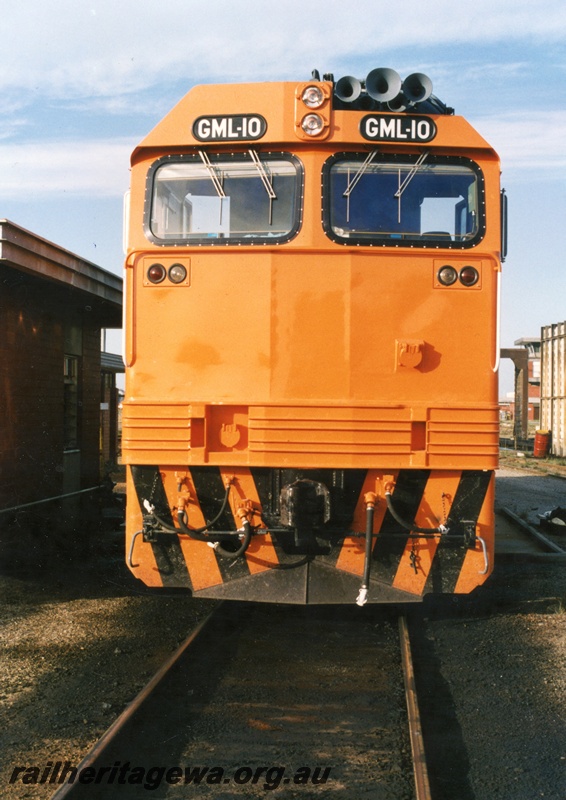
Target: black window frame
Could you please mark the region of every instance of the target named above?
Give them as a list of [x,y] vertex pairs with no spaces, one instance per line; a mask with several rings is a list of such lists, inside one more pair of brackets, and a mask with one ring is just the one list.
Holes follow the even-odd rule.
[[[322,174],[322,223],[325,234],[334,242],[343,246],[392,248],[465,250],[475,247],[483,240],[486,230],[486,211],[485,178],[479,165],[468,157],[428,154],[425,164],[452,165],[463,165],[471,169],[477,176],[478,217],[478,230],[474,236],[466,240],[455,241],[443,236],[437,238],[431,237],[421,240],[417,238],[394,238],[376,233],[374,238],[351,235],[343,238],[333,230],[331,216],[330,175],[332,167],[337,163],[346,159],[356,161],[362,164],[368,156],[368,151],[341,151],[332,155],[323,165]],[[405,166],[413,166],[419,154],[375,152],[374,163],[395,163]]]
[[[260,158],[285,159],[295,166],[297,181],[293,210],[293,224],[289,232],[282,237],[266,236],[248,237],[244,236],[216,238],[211,237],[191,238],[182,237],[165,239],[155,236],[151,228],[151,220],[154,192],[155,175],[164,164],[187,163],[203,163],[198,153],[168,155],[160,158],[151,165],[147,173],[144,209],[144,230],[146,238],[156,245],[164,247],[210,247],[247,246],[254,247],[277,246],[287,243],[296,237],[302,227],[304,203],[304,166],[296,154],[286,151],[257,151]],[[248,151],[240,150],[227,152],[205,152],[213,166],[217,161],[243,161],[254,164]]]

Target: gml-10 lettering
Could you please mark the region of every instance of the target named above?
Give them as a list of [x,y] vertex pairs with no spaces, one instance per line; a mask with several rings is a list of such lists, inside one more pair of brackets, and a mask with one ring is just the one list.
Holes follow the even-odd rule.
[[262,116],[256,115],[231,115],[223,116],[200,117],[193,123],[193,135],[200,141],[223,141],[246,140],[257,140],[265,135],[267,128],[266,120]]
[[373,141],[414,142],[424,143],[432,140],[436,135],[436,125],[431,119],[424,117],[404,115],[367,115],[360,122],[360,133],[366,139]]

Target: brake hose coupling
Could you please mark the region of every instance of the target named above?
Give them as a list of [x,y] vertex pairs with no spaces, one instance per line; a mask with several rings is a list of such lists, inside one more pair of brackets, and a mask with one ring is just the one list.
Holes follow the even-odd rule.
[[374,492],[366,492],[364,496],[364,501],[366,505],[366,509],[374,509],[378,502],[378,495]]
[[177,492],[180,493],[186,491],[186,483],[188,475],[187,472],[175,471],[175,478],[177,482]]
[[252,517],[254,512],[253,508],[253,504],[251,500],[245,500],[241,503],[240,503],[236,511],[236,516],[241,520],[242,524],[245,523],[251,524]]
[[190,498],[190,494],[187,492],[178,496],[177,501],[177,514],[184,514],[186,510],[187,505],[189,504]]

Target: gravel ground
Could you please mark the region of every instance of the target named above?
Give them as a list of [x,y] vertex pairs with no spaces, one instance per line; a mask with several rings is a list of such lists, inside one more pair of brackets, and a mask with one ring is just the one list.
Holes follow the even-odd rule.
[[216,605],[211,601],[197,601],[182,595],[158,596],[144,591],[124,574],[121,561],[102,558],[85,572],[71,564],[55,559],[51,569],[39,574],[0,575],[0,592],[4,600],[0,609],[0,628],[3,645],[0,651],[0,706],[2,717],[0,736],[0,798],[49,798],[55,787],[9,783],[14,767],[36,766],[42,769],[50,762],[68,761],[76,766],[105,730],[195,626]]
[[[16,572],[0,574],[2,648],[0,656],[2,727],[0,733],[0,798],[48,798],[54,787],[8,783],[15,766],[46,766],[49,761],[78,761],[195,624],[215,606],[212,601],[196,601],[171,592],[166,596],[153,594],[128,577],[121,558],[110,545],[107,551],[89,559],[87,568],[60,555],[39,571],[30,564]],[[488,585],[477,597],[425,602],[418,625],[419,647],[434,663],[435,679],[423,701],[428,710],[443,710],[431,733],[445,741],[447,732],[455,751],[444,750],[444,778],[434,778],[438,800],[564,800],[566,796],[566,582],[564,561],[543,562],[501,561]],[[498,502],[528,516],[566,502],[566,483],[537,470],[516,471],[507,463],[498,478]]]

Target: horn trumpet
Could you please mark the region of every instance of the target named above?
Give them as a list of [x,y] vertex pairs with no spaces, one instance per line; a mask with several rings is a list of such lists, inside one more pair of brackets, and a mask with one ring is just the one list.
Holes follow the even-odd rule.
[[360,95],[362,91],[362,84],[357,78],[350,76],[344,76],[337,81],[334,92],[336,97],[340,100],[346,102],[354,102]]
[[394,99],[400,93],[402,85],[401,79],[396,71],[386,68],[377,68],[368,73],[365,84],[368,95],[378,102],[388,102]]
[[422,73],[413,73],[404,80],[402,86],[402,90],[404,95],[410,104],[426,101],[432,93],[432,82],[429,77]]

